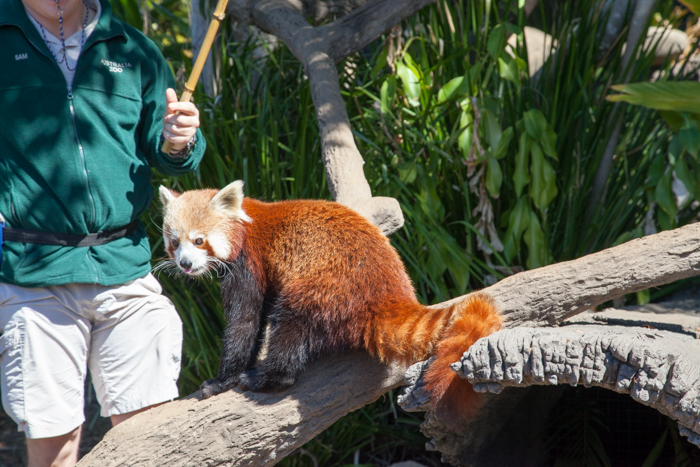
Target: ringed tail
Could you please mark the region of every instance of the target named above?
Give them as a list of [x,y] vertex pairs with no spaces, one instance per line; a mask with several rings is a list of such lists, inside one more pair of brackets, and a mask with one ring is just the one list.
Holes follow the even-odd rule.
[[432,409],[443,419],[454,422],[463,421],[479,407],[479,396],[468,381],[462,379],[449,365],[459,361],[465,351],[479,339],[499,330],[503,323],[492,298],[484,293],[473,293],[461,302],[452,305],[455,318],[445,329],[436,347],[433,360],[424,374],[426,389],[430,392]]

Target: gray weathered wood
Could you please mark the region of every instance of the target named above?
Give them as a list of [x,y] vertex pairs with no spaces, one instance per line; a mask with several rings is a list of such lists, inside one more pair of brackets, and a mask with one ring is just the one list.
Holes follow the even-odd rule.
[[[139,415],[112,430],[79,465],[85,466],[149,465],[272,465],[330,425],[342,415],[374,400],[386,391],[403,383],[403,368],[386,367],[361,354],[319,360],[301,376],[299,383],[283,393],[275,395],[254,395],[233,391],[199,402],[196,396],[160,407]],[[591,306],[640,289],[695,275],[700,272],[700,223],[633,241],[577,260],[517,274],[487,289],[505,311],[506,327],[524,326],[530,322],[540,325],[554,324]],[[541,332],[535,329],[525,329],[529,333]]]
[[131,418],[109,431],[103,440],[79,462],[79,466],[107,467],[112,466],[257,466],[273,465],[325,429],[342,416],[375,400],[389,390],[402,384],[405,367],[383,365],[361,352],[320,360],[312,365],[291,389],[278,394],[242,393],[236,389],[201,401],[198,392],[184,399],[160,406]]

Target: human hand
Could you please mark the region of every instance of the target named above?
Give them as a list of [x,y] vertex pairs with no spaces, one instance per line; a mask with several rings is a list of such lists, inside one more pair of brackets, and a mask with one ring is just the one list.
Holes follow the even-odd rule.
[[171,153],[181,151],[195,134],[197,129],[200,125],[199,112],[196,106],[190,102],[179,102],[175,90],[171,88],[167,88],[166,95],[167,107],[163,117],[163,135],[166,140],[172,143]]

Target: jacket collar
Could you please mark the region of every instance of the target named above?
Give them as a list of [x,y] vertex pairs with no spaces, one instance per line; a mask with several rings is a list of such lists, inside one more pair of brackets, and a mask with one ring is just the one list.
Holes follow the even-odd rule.
[[[43,44],[43,40],[29,18],[23,5],[21,0],[10,0],[8,5],[4,5],[0,10],[0,27],[11,25],[19,27],[24,33],[27,38],[38,44]],[[85,44],[84,48],[97,41],[111,38],[117,36],[126,36],[125,28],[122,22],[115,19],[112,14],[111,6],[108,0],[99,0],[101,5],[102,10],[100,18],[97,25]]]

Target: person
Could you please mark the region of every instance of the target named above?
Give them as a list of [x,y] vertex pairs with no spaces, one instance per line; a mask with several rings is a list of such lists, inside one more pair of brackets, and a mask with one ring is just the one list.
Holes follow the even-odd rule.
[[[151,253],[144,227],[138,219],[154,198],[151,186],[152,167],[167,175],[178,175],[197,169],[206,147],[199,128],[199,113],[193,103],[177,103],[173,74],[155,44],[135,29],[114,17],[108,0],[8,0],[0,10],[0,66],[0,107],[5,117],[0,129],[0,211],[4,241],[0,250],[0,364],[3,407],[26,435],[29,466],[76,464],[82,422],[84,384],[88,367],[103,416],[110,416],[114,426],[137,413],[178,396],[176,382],[180,368],[182,326],[179,316],[150,271]],[[160,149],[164,138],[174,144],[168,155]]]

